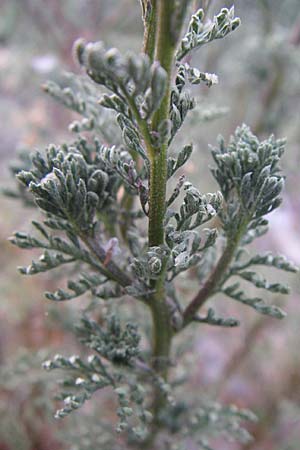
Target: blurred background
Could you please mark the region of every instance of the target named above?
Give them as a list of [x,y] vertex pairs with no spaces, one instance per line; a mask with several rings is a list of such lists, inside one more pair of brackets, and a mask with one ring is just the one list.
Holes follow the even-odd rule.
[[[287,137],[288,143],[283,164],[287,179],[283,206],[270,216],[270,233],[256,242],[257,248],[284,254],[296,263],[300,263],[300,0],[235,0],[236,14],[242,19],[242,26],[230,36],[205,47],[193,57],[193,65],[203,71],[215,73],[219,76],[219,85],[209,88],[201,86],[193,89],[199,104],[184,126],[179,138],[186,143],[186,137],[195,143],[194,155],[187,167],[190,177],[203,192],[216,188],[207,166],[211,163],[209,147],[220,133],[227,138],[239,124],[246,122],[260,138],[273,133],[278,137]],[[79,71],[72,58],[71,45],[78,36],[93,40],[104,40],[108,46],[140,51],[142,35],[139,0],[0,0],[0,166],[1,186],[14,187],[13,177],[14,159],[20,150],[42,149],[50,142],[60,143],[73,140],[67,125],[77,117],[63,108],[42,92],[41,86],[48,78],[60,83],[66,71]],[[76,343],[70,330],[81,305],[54,305],[43,299],[43,292],[56,286],[57,274],[34,277],[22,277],[16,270],[17,266],[30,263],[33,254],[13,247],[6,239],[16,230],[28,230],[37,212],[23,206],[20,202],[1,196],[0,203],[0,450],[81,450],[98,448],[86,437],[97,424],[96,415],[86,409],[89,431],[81,413],[58,423],[53,418],[53,379],[41,370],[41,362],[56,352],[76,350]],[[223,402],[250,408],[259,416],[259,422],[250,428],[256,441],[246,445],[216,442],[217,450],[300,450],[300,288],[299,275],[290,277],[280,274],[291,286],[291,295],[285,298],[278,297],[271,299],[288,312],[287,319],[279,321],[258,317],[255,312],[216,299],[218,311],[229,313],[241,319],[240,329],[215,329],[204,326],[199,327],[189,361],[192,368],[192,381],[188,388],[190,394],[208,392]],[[214,14],[223,6],[231,7],[232,1],[210,0],[209,13]],[[276,280],[279,275],[272,270],[268,276]],[[208,1],[194,1],[195,8]]]

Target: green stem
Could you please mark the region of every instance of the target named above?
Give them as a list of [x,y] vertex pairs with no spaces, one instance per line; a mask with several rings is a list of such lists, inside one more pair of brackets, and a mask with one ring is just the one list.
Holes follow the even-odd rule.
[[[171,342],[173,335],[173,331],[170,324],[170,317],[168,307],[166,302],[165,287],[165,267],[163,270],[163,274],[159,280],[154,285],[155,293],[152,297],[151,308],[153,328],[152,333],[153,338],[152,349],[152,366],[155,372],[166,381],[168,380],[168,375],[170,363]],[[154,386],[153,393],[152,413],[153,415],[152,429],[150,434],[144,445],[146,449],[152,448],[157,434],[160,428],[160,414],[166,405],[166,397],[159,386]]]
[[[149,212],[149,225],[148,234],[149,246],[159,246],[164,244],[164,221],[166,198],[167,172],[167,154],[168,144],[166,140],[161,146],[159,150],[154,149],[149,153],[150,161]],[[167,381],[168,375],[172,335],[173,334],[171,325],[170,316],[166,300],[165,283],[165,277],[166,267],[164,267],[159,279],[154,281],[152,286],[155,292],[152,297],[150,306],[152,314],[153,330],[153,342],[152,353],[153,361],[152,365],[155,371]],[[158,0],[157,5],[157,15],[156,24],[157,28],[156,39],[155,58],[166,71],[168,79],[166,92],[159,108],[153,116],[152,123],[152,131],[157,131],[159,124],[163,121],[169,119],[171,85],[172,71],[174,60],[175,48],[175,44],[172,38],[172,25],[171,21],[175,6],[175,0]],[[159,419],[160,411],[164,408],[166,401],[165,396],[157,386],[154,391],[153,413],[154,417],[152,439],[154,439],[156,431],[159,427]]]
[[[166,92],[159,108],[154,114],[152,122],[152,130],[157,131],[159,124],[163,121],[169,119],[172,68],[174,62],[175,44],[172,37],[172,16],[174,12],[175,4],[175,0],[159,0],[157,7],[157,37],[155,54],[155,58],[166,71],[168,76]],[[149,204],[149,246],[157,246],[164,243],[164,228],[163,224],[165,211],[167,172],[167,154],[168,142],[162,144],[160,149],[155,152],[151,161]]]
[[[175,0],[159,0],[157,3],[157,17],[156,21],[157,25],[155,58],[166,71],[168,76],[166,92],[159,108],[154,114],[152,122],[152,130],[156,131],[160,123],[165,120],[169,119],[169,112],[171,85],[172,69],[174,60],[175,46],[172,40],[172,34],[171,19],[174,12],[175,4]],[[162,144],[160,149],[153,151],[150,160],[151,167],[150,172],[149,215],[149,228],[148,232],[149,246],[158,246],[164,243],[164,223],[166,195],[167,173],[167,152],[168,144],[166,142]],[[154,284],[155,292],[151,306],[153,319],[153,349],[154,367],[159,370],[164,377],[167,378],[167,361],[169,357],[171,338],[171,329],[168,310],[166,304],[165,285],[165,268],[160,277]],[[159,360],[163,362],[163,367],[159,364]]]
[[155,288],[156,290],[152,297],[151,309],[153,321],[153,347],[152,366],[160,375],[167,379],[168,367],[169,367],[171,339],[173,333],[170,324],[170,317],[168,307],[165,298],[165,288],[164,284],[165,278],[165,268],[163,275],[155,284]]
[[[147,5],[151,5],[152,9],[148,17],[144,14],[145,29],[144,40],[144,50],[151,60],[156,59],[165,70],[167,74],[167,88],[159,108],[153,115],[150,131],[147,121],[141,118],[135,104],[131,99],[127,98],[136,120],[147,151],[150,163],[149,200],[149,216],[148,239],[149,247],[164,245],[164,220],[166,204],[167,164],[167,155],[168,145],[167,138],[158,149],[152,146],[151,132],[157,132],[159,125],[169,118],[172,71],[175,58],[176,42],[180,34],[179,30],[174,30],[175,7],[180,8],[175,0],[142,0],[142,5],[145,13]],[[150,307],[152,315],[153,329],[152,366],[157,374],[167,380],[173,331],[171,326],[170,315],[166,299],[165,285],[166,267],[164,267],[159,279],[152,281],[152,287],[155,292],[151,297]],[[153,415],[154,413],[153,432],[146,446],[151,446],[159,426],[159,416],[166,403],[165,396],[157,386],[154,390]],[[188,0],[180,10],[182,18],[188,4]]]
[[151,62],[153,62],[155,49],[156,27],[157,24],[156,19],[156,6],[157,0],[146,0],[145,3],[144,26],[144,35],[143,48],[143,52],[149,56]]

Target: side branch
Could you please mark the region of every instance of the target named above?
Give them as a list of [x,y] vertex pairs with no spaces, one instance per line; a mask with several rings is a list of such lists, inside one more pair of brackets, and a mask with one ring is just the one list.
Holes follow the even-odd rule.
[[155,150],[152,145],[151,141],[151,137],[147,122],[146,120],[142,118],[136,105],[133,99],[127,93],[125,88],[122,88],[122,92],[126,100],[137,123],[140,134],[144,142],[147,154],[150,160],[152,161],[154,157],[155,151]]
[[222,280],[233,258],[238,245],[240,240],[240,235],[239,233],[235,240],[228,240],[227,245],[215,268],[203,286],[198,292],[194,298],[184,311],[183,316],[183,328],[193,321],[198,311],[206,301],[215,293],[218,286]]
[[100,261],[102,264],[103,271],[110,279],[119,283],[123,287],[129,286],[132,282],[130,278],[126,273],[122,270],[111,260],[107,261],[107,254],[103,247],[92,237],[88,236],[83,236],[81,233],[81,239],[92,252]]

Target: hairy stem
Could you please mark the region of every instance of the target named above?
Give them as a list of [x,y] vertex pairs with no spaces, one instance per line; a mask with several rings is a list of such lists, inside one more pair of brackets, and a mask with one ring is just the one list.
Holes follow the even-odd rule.
[[[171,21],[175,6],[175,0],[159,0],[157,6],[157,28],[156,39],[155,58],[167,72],[168,79],[166,92],[159,108],[154,115],[152,123],[152,130],[156,131],[160,123],[169,118],[169,112],[171,85],[172,70],[174,59],[175,47],[172,37]],[[150,173],[149,216],[149,228],[148,232],[149,242],[149,246],[158,246],[164,243],[164,227],[163,225],[165,210],[167,175],[167,150],[168,144],[166,142],[161,145],[160,149],[153,152],[150,159],[151,168]],[[155,293],[153,296],[151,309],[153,320],[153,355],[154,367],[167,379],[167,366],[166,362],[169,358],[171,335],[171,327],[166,302],[165,289],[164,285],[165,281],[165,270],[163,270],[161,276],[154,284]],[[160,405],[161,401],[159,398],[155,401]],[[163,360],[163,367],[158,363]]]
[[168,307],[165,298],[164,275],[156,283],[155,287],[156,291],[152,298],[151,309],[153,321],[153,356],[152,365],[155,370],[160,373],[160,375],[167,379],[168,369],[170,362],[170,350],[172,334],[173,334],[170,324],[170,320]]
[[[166,71],[168,76],[166,92],[159,108],[154,115],[152,123],[152,130],[157,131],[159,124],[163,121],[169,119],[170,98],[172,70],[174,60],[175,46],[172,36],[172,17],[175,7],[175,0],[159,0],[157,7],[157,34],[155,54],[155,58]],[[160,150],[156,150],[151,161],[150,185],[149,224],[149,246],[155,246],[163,244],[164,240],[164,229],[163,225],[165,209],[167,174],[167,152],[168,144],[167,141],[161,145]]]
[[[147,122],[141,118],[134,103],[129,103],[135,117],[146,148],[150,163],[148,243],[150,247],[164,245],[164,220],[166,204],[167,162],[168,138],[163,142],[159,149],[153,147],[151,140],[151,132],[157,132],[160,124],[169,119],[172,71],[174,65],[176,45],[180,35],[179,29],[188,6],[189,0],[185,1],[180,7],[175,0],[142,0],[142,4],[144,15],[145,32],[144,37],[144,52],[149,55],[150,59],[158,61],[167,73],[167,88],[159,108],[153,115],[150,131]],[[170,361],[171,342],[173,333],[168,306],[166,301],[165,282],[165,266],[158,280],[153,281],[152,287],[155,292],[151,297],[150,309],[152,314],[153,329],[152,366],[156,373],[167,380]],[[147,448],[151,446],[159,426],[159,415],[165,404],[166,400],[165,396],[157,386],[154,390],[153,412],[154,416],[153,432],[149,441],[145,444]],[[180,12],[181,21],[174,31],[174,23],[175,14]]]
[[149,56],[151,62],[153,62],[155,49],[156,29],[157,22],[156,21],[157,17],[156,13],[157,5],[157,0],[144,0],[144,35],[143,48],[143,52]]
[[[155,59],[167,71],[167,88],[163,99],[159,108],[153,116],[151,127],[153,131],[157,131],[159,124],[169,118],[172,71],[174,62],[176,43],[173,38],[172,33],[172,19],[175,9],[175,0],[158,0],[156,5],[157,9],[156,24],[157,30],[156,34]],[[168,144],[167,139],[158,150],[156,148],[150,155],[150,181],[149,204],[149,225],[148,234],[149,246],[158,246],[164,244],[164,220],[166,200],[167,170],[167,154]],[[166,266],[164,268],[159,279],[153,282],[153,288],[156,293],[152,296],[151,307],[153,326],[153,367],[156,372],[167,381],[170,356],[172,334],[173,334],[170,320],[170,316],[166,300],[165,283],[165,276]],[[153,431],[152,439],[154,439],[155,433],[159,425],[159,415],[166,402],[165,396],[157,386],[154,391],[153,412],[154,416]]]

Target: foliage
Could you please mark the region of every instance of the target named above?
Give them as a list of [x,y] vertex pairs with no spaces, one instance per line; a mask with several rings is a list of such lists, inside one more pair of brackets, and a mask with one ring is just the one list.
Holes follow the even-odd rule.
[[[262,297],[250,297],[240,280],[253,284],[257,288],[281,294],[290,292],[285,285],[268,281],[255,271],[255,266],[267,266],[295,273],[298,269],[281,255],[263,254],[249,255],[247,246],[268,231],[267,215],[280,206],[284,179],[279,166],[285,143],[273,137],[260,141],[246,125],[239,126],[227,145],[221,136],[216,147],[211,149],[214,165],[211,170],[218,185],[218,192],[203,194],[182,175],[182,168],[192,156],[193,145],[187,143],[181,148],[176,147],[176,135],[196,103],[188,89],[188,83],[212,86],[218,82],[217,76],[191,67],[186,58],[192,51],[235,30],[240,22],[234,15],[234,9],[223,8],[210,22],[201,9],[194,14],[182,39],[172,29],[180,30],[188,8],[188,2],[154,2],[141,0],[145,29],[145,53],[122,55],[117,49],[106,49],[102,42],[90,43],[80,40],[75,43],[74,52],[87,77],[68,75],[69,88],[50,82],[45,87],[46,92],[83,118],[72,123],[69,129],[79,135],[72,143],[48,146],[45,151],[33,153],[30,162],[25,158],[13,169],[22,187],[12,193],[42,211],[42,220],[32,222],[35,233],[16,232],[10,242],[23,249],[41,249],[42,255],[27,267],[18,268],[23,275],[32,275],[59,268],[68,275],[67,287],[45,294],[47,299],[58,302],[72,300],[89,292],[94,299],[99,299],[96,312],[84,314],[75,330],[79,342],[89,349],[89,355],[65,357],[59,354],[44,363],[45,370],[60,370],[65,374],[59,399],[64,403],[54,416],[61,419],[80,408],[99,391],[111,388],[117,404],[117,432],[128,432],[122,438],[129,447],[141,440],[146,448],[163,448],[186,449],[190,438],[200,448],[210,450],[209,438],[220,433],[243,442],[249,439],[248,432],[241,428],[240,421],[255,419],[250,412],[199,400],[199,404],[188,404],[172,378],[173,338],[193,322],[229,327],[238,326],[238,319],[220,317],[211,307],[204,317],[198,313],[204,303],[217,293],[251,307],[259,313],[282,319],[285,314],[279,307],[268,304]],[[138,324],[133,307],[131,320],[126,322],[121,306],[123,302],[137,302],[152,313],[152,328],[145,322]],[[201,287],[189,301],[180,295],[179,285],[186,276],[194,276]],[[102,448],[118,448],[117,440],[112,444],[112,429],[103,418],[101,424]],[[211,264],[212,250],[218,255],[216,262]],[[175,149],[175,158],[168,150],[172,143]],[[176,180],[175,189],[170,188],[172,180]]]

